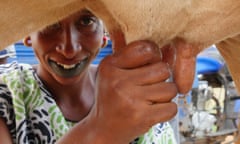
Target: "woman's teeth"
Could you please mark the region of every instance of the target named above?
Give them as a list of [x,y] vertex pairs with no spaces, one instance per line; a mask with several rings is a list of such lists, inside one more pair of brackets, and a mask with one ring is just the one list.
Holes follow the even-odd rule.
[[74,68],[77,64],[68,65],[59,63],[56,63],[61,66],[65,69],[69,69]]
[[62,77],[66,77],[65,78],[76,76],[80,74],[84,69],[87,66],[88,62],[88,57],[82,60],[77,63],[73,64],[65,64],[50,60],[49,59],[49,64],[50,66],[56,74]]

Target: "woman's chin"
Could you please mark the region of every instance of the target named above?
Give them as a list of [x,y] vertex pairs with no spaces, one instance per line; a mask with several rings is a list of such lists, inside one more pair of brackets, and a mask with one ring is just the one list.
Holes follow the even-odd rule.
[[79,80],[80,79],[79,76],[69,77],[65,78],[67,77],[60,77],[62,76],[55,75],[54,77],[55,79],[59,84],[67,86],[67,85],[71,85],[76,84]]

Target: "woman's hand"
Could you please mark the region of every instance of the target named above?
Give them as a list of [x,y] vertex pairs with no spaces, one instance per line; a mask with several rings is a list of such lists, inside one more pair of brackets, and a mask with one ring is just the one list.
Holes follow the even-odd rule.
[[116,53],[104,59],[99,66],[97,81],[96,98],[95,104],[89,116],[95,120],[95,127],[96,127],[111,141],[122,143],[128,143],[138,136],[148,131],[151,126],[157,123],[169,120],[177,113],[177,105],[171,101],[177,95],[177,89],[175,83],[165,81],[170,77],[170,71],[168,65],[162,61],[162,55],[159,48],[155,44],[148,41],[138,41],[130,44]]
[[[57,142],[60,144],[62,143],[67,144],[77,143],[86,144],[124,144],[128,143],[144,133],[153,125],[160,122],[164,122],[171,119],[177,113],[177,105],[171,100],[176,96],[177,92],[186,93],[191,87],[194,75],[195,67],[195,58],[200,49],[193,46],[195,45],[188,44],[181,40],[177,40],[171,45],[169,45],[161,49],[163,54],[161,54],[160,50],[155,44],[148,41],[137,41],[130,44],[123,48],[119,48],[117,52],[112,55],[105,58],[99,65],[96,88],[96,101],[89,115],[74,127],[63,137]],[[171,72],[173,76],[173,82],[165,82],[170,77]]]

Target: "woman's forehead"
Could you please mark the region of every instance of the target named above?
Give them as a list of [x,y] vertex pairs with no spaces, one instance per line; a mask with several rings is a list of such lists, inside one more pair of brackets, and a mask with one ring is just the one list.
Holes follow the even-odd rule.
[[68,17],[74,16],[85,15],[89,15],[96,16],[94,14],[87,9],[85,8],[82,9],[76,12],[69,16]]
[[85,8],[83,9],[82,9],[69,15],[64,18],[60,19],[57,21],[49,25],[52,25],[60,22],[67,21],[75,21],[75,20],[85,16],[93,17],[97,17],[95,15],[90,12],[90,11]]

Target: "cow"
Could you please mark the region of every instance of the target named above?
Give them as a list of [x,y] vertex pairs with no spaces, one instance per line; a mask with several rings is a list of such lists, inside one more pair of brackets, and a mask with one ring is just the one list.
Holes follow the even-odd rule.
[[[198,53],[213,44],[215,44],[226,62],[238,90],[240,90],[240,27],[240,0],[186,0],[182,1],[178,0],[114,0],[47,0],[35,1],[9,0],[0,4],[1,9],[0,14],[0,47],[1,49],[14,42],[19,40],[30,33],[56,21],[84,7],[91,11],[97,16],[102,19],[113,42],[114,51],[116,52],[125,45],[133,41],[141,39],[145,39],[153,41],[162,49],[168,47],[177,49],[178,56],[176,59],[176,65],[172,68],[174,73],[174,79],[181,93],[185,93],[190,90],[194,74],[195,58]],[[183,78],[182,74],[185,74]]]

